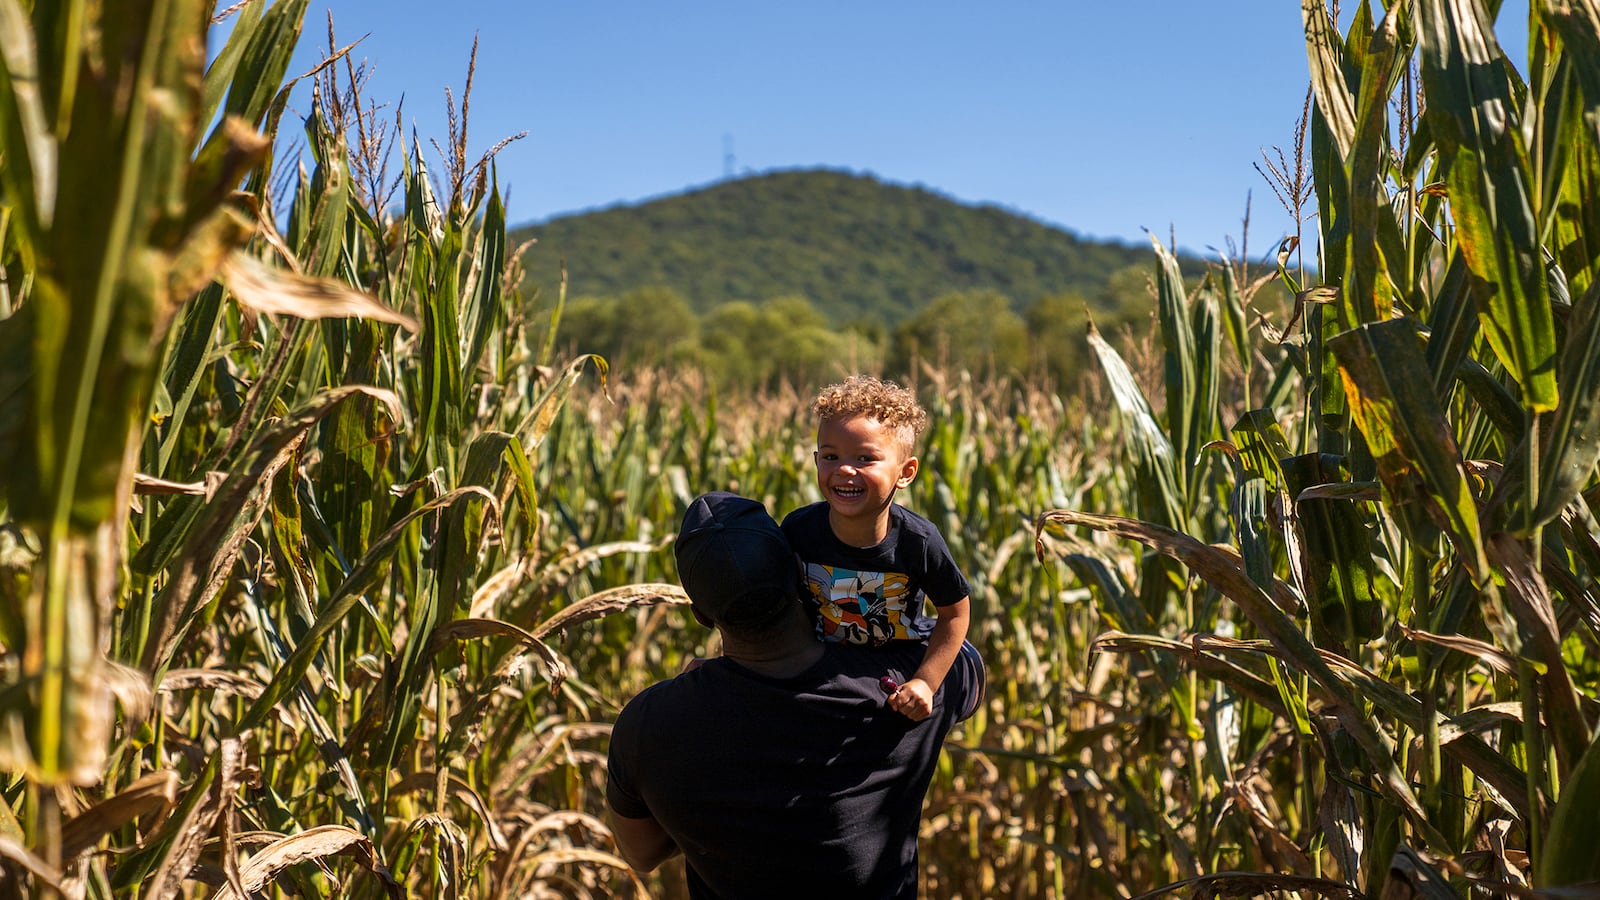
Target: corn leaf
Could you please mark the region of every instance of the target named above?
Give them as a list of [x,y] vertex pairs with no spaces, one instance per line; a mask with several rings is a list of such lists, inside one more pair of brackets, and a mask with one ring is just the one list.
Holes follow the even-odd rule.
[[1429,97],[1426,115],[1443,157],[1460,244],[1473,278],[1484,286],[1480,322],[1494,352],[1522,389],[1525,406],[1536,414],[1557,406],[1556,347],[1548,290],[1534,215],[1530,168],[1517,115],[1518,107],[1502,67],[1503,57],[1475,0],[1424,0],[1417,9],[1424,83]]
[[1448,425],[1429,386],[1431,381],[1413,324],[1404,319],[1361,326],[1330,341],[1330,348],[1338,358],[1352,412],[1376,461],[1391,506],[1420,502],[1431,519],[1446,532],[1461,558],[1481,584],[1489,576],[1475,500]]

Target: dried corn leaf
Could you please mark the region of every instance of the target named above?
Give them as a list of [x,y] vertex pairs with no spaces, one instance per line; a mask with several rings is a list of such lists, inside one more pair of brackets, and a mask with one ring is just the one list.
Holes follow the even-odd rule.
[[533,637],[542,638],[554,632],[619,611],[662,603],[673,605],[686,605],[691,601],[680,586],[661,583],[647,583],[619,587],[593,594],[567,606],[550,617],[533,630]]
[[358,317],[392,323],[412,332],[418,331],[418,323],[410,316],[384,306],[372,297],[335,280],[302,275],[268,266],[247,253],[235,252],[223,265],[222,280],[242,305],[259,312],[288,315],[303,319]]
[[70,859],[94,846],[101,838],[132,821],[152,813],[165,816],[175,802],[179,778],[176,771],[168,769],[148,774],[129,785],[116,795],[100,802],[74,817],[61,828],[61,859]]
[[[323,825],[277,840],[249,859],[240,867],[239,876],[246,891],[253,893],[260,891],[283,869],[307,861],[341,855],[352,857],[378,879],[390,897],[397,898],[402,896],[401,888],[377,857],[376,851],[369,839],[355,830],[340,825]],[[236,896],[231,887],[224,887],[214,896],[214,900],[227,900]]]

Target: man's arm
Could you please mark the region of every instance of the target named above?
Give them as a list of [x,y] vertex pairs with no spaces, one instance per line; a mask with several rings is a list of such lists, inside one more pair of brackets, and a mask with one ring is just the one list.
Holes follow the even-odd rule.
[[614,810],[610,810],[610,826],[621,857],[638,873],[648,873],[679,851],[678,846],[654,817],[632,818],[622,816]]
[[968,629],[970,614],[970,598],[964,597],[955,603],[936,608],[937,620],[928,640],[928,648],[922,662],[913,677],[887,698],[889,707],[918,722],[932,714],[933,697],[960,651]]

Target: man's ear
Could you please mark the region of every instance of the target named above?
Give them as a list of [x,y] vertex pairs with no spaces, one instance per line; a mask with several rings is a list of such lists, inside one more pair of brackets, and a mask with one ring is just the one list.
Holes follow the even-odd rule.
[[919,468],[919,462],[917,456],[910,456],[902,461],[899,476],[896,482],[896,488],[906,488],[914,480]]

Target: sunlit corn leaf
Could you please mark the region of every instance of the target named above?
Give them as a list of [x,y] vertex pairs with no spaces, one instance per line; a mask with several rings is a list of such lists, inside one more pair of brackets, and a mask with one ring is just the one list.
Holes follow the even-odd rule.
[[501,282],[506,263],[506,220],[504,207],[496,180],[491,183],[487,206],[471,252],[472,268],[463,296],[464,307],[461,314],[461,329],[465,343],[462,356],[462,382],[467,385],[476,380],[478,369],[491,339],[501,329],[505,316]]
[[1539,887],[1548,888],[1600,882],[1600,854],[1595,853],[1594,814],[1600,803],[1600,738],[1585,750],[1582,757],[1562,781],[1560,798],[1555,808],[1540,856],[1537,860],[1537,882]]
[[1547,201],[1544,209],[1551,247],[1562,269],[1567,273],[1575,292],[1584,293],[1594,286],[1600,271],[1600,246],[1595,235],[1600,232],[1600,215],[1589,200],[1600,186],[1600,134],[1600,43],[1600,12],[1593,3],[1580,0],[1543,0],[1535,5],[1544,21],[1553,27],[1563,43],[1563,63],[1571,68],[1571,80],[1581,88],[1581,104],[1570,90],[1565,100],[1568,108],[1553,139],[1565,146],[1565,165],[1554,202]]
[[556,416],[567,401],[577,380],[588,365],[592,363],[596,368],[603,390],[605,385],[609,367],[604,359],[596,355],[586,354],[573,360],[559,372],[555,379],[539,396],[519,423],[514,433],[521,439],[524,447],[531,452],[540,446],[555,420]]
[[62,827],[60,852],[63,858],[70,859],[94,846],[104,837],[128,823],[154,813],[158,818],[174,806],[179,779],[177,772],[165,769],[153,772],[128,785],[115,795],[98,803],[67,821]]
[[623,610],[656,604],[687,605],[690,599],[678,585],[656,583],[630,585],[610,589],[582,598],[563,608],[547,618],[532,630],[533,637],[541,639],[572,626]]
[[1283,477],[1280,461],[1293,455],[1273,412],[1268,409],[1256,409],[1245,412],[1233,425],[1231,433],[1238,448],[1247,474],[1265,479],[1273,491],[1283,490]]
[[[338,856],[346,856],[356,860],[364,869],[373,875],[391,898],[403,897],[404,893],[387,869],[379,860],[376,848],[366,836],[352,829],[338,825],[320,825],[297,834],[283,837],[253,855],[240,867],[239,874],[244,889],[252,894],[265,888],[280,871],[296,864]],[[233,888],[225,885],[216,895],[217,900],[236,897]]]
[[1400,622],[1399,627],[1404,635],[1410,640],[1430,643],[1449,648],[1481,661],[1497,672],[1503,675],[1512,675],[1517,669],[1517,661],[1490,643],[1459,635],[1443,635],[1430,633],[1411,628]]
[[1517,533],[1525,534],[1554,520],[1592,481],[1596,465],[1600,460],[1600,282],[1596,282],[1575,304],[1561,358],[1560,394],[1562,402],[1549,419],[1543,438],[1540,465],[1540,483],[1537,501],[1530,516],[1514,523]]
[[1224,254],[1221,269],[1221,300],[1220,307],[1224,332],[1244,371],[1248,374],[1252,369],[1254,351],[1250,344],[1250,336],[1244,297],[1239,284],[1233,260]]
[[22,218],[22,235],[37,235],[52,225],[56,200],[59,149],[56,134],[49,120],[39,69],[39,51],[25,6],[18,0],[0,1],[0,149],[4,149],[5,165],[0,170],[9,202]]
[[398,548],[398,544],[411,525],[424,516],[468,499],[495,501],[483,488],[467,487],[444,494],[411,511],[385,531],[362,558],[358,560],[347,578],[321,606],[316,621],[303,637],[288,660],[275,673],[261,696],[250,706],[236,727],[241,732],[257,727],[292,688],[299,684],[326,639],[358,603],[362,593],[383,577],[385,568]]
[[1070,510],[1056,510],[1046,513],[1041,521],[1086,527],[1141,542],[1184,563],[1193,572],[1236,603],[1264,635],[1285,652],[1285,661],[1302,671],[1329,693],[1333,713],[1364,749],[1388,793],[1408,814],[1416,826],[1433,841],[1443,846],[1443,836],[1434,833],[1407,782],[1397,768],[1389,742],[1359,713],[1359,704],[1293,622],[1276,607],[1267,593],[1250,581],[1237,561],[1190,537],[1155,524],[1117,517],[1094,515]]
[[224,282],[240,303],[259,312],[288,315],[304,319],[318,319],[330,317],[363,317],[398,325],[410,331],[418,330],[417,322],[409,316],[383,306],[370,296],[327,278],[314,278],[267,266],[250,254],[239,251],[229,258],[222,271]]
[[299,37],[308,0],[277,0],[269,8],[252,12],[260,16],[259,22],[245,21],[246,30],[240,34],[244,44],[225,64],[232,69],[224,111],[225,115],[236,117],[257,126],[261,125],[272,101],[279,91]]
[[149,672],[163,669],[192,612],[213,597],[230,573],[233,561],[270,504],[272,480],[289,461],[308,430],[342,402],[352,397],[367,396],[390,406],[390,415],[398,417],[397,400],[390,392],[363,386],[352,386],[325,391],[287,417],[262,430],[239,465],[176,540],[186,548],[177,569],[157,599],[152,629],[144,646],[143,667]]
[[[1214,436],[1205,432],[1202,420],[1199,368],[1206,363],[1198,347],[1190,312],[1190,304],[1177,258],[1151,233],[1150,240],[1159,262],[1155,281],[1158,298],[1158,314],[1163,344],[1163,367],[1167,432],[1175,446],[1178,472],[1185,473],[1192,467],[1202,445]],[[1214,395],[1210,408],[1204,412],[1214,411]],[[1214,358],[1207,347],[1206,357]]]
[[527,631],[504,621],[480,618],[467,618],[453,620],[440,626],[435,632],[432,651],[436,653],[449,642],[479,639],[491,637],[508,638],[534,651],[544,666],[545,676],[555,691],[570,674],[570,669],[557,653],[539,638]]
[[1355,140],[1356,126],[1356,105],[1344,75],[1342,45],[1324,0],[1302,0],[1302,13],[1311,78],[1317,108],[1341,160],[1349,157]]
[[1489,577],[1476,504],[1450,429],[1429,387],[1430,380],[1413,324],[1402,318],[1382,323],[1363,325],[1328,342],[1338,359],[1353,414],[1372,453],[1385,486],[1388,504],[1403,517],[1406,505],[1419,502],[1435,524],[1444,529],[1461,558],[1480,584]]
[[1389,100],[1394,83],[1407,59],[1398,53],[1400,7],[1391,7],[1374,32],[1363,56],[1356,100],[1356,128],[1347,161],[1351,208],[1351,237],[1341,294],[1340,321],[1347,328],[1363,322],[1381,321],[1390,317],[1394,298],[1399,292],[1389,276],[1390,265],[1383,244],[1388,243],[1390,254],[1403,254],[1398,240],[1383,240],[1398,233],[1388,194],[1388,166]]
[[1535,200],[1518,111],[1489,22],[1481,20],[1482,6],[1470,0],[1425,0],[1418,6],[1416,18],[1430,131],[1443,156],[1458,240],[1474,278],[1484,286],[1479,318],[1491,347],[1521,388],[1526,407],[1536,413],[1556,409],[1558,395],[1555,336],[1537,226],[1532,205]]

